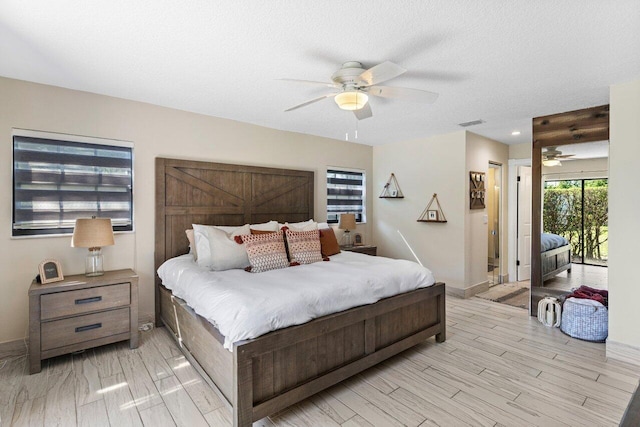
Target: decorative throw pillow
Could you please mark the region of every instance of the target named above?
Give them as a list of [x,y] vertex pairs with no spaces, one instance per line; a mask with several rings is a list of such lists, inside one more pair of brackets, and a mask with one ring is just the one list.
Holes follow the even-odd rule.
[[340,253],[340,248],[334,230],[330,228],[319,230],[320,236],[321,252],[323,257],[328,257]]
[[246,235],[241,236],[250,264],[252,273],[258,273],[276,269],[284,268],[289,266],[283,238],[283,231],[273,233]]
[[253,235],[266,234],[275,233],[278,231],[271,231],[261,230],[251,229],[251,234]]
[[196,244],[196,250],[198,254],[197,265],[209,268],[215,271],[221,271],[230,269],[243,268],[249,265],[248,258],[244,246],[236,244],[234,240],[234,236],[246,235],[250,235],[250,229],[248,224],[240,227],[226,227],[206,226],[197,224],[193,224]]
[[185,230],[186,235],[189,242],[190,253],[193,255],[194,261],[197,261],[197,253],[195,241],[194,230],[192,229],[189,229]]
[[285,231],[290,259],[292,263],[309,264],[322,261],[323,257],[321,253],[321,246],[318,230],[304,231],[301,232],[289,230]]

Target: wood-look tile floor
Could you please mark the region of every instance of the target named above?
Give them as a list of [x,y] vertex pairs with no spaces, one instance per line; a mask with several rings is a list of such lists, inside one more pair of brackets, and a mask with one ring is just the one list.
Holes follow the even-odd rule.
[[[314,397],[255,424],[261,426],[454,426],[463,425],[486,426],[614,426],[618,424],[640,377],[640,368],[606,359],[604,345],[573,340],[556,329],[545,328],[521,309],[474,298],[467,300],[449,298],[447,304],[448,340],[440,345],[430,340]],[[140,348],[131,351],[125,343],[106,346],[82,353],[50,359],[40,374],[28,375],[25,356],[0,360],[0,414],[2,425],[67,426],[230,426],[230,412],[182,355],[165,328],[142,333]]]

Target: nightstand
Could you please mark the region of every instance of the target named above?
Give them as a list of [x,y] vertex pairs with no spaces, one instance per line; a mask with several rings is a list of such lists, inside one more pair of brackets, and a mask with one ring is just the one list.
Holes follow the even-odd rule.
[[67,276],[63,281],[43,285],[33,281],[29,289],[29,344],[30,374],[41,372],[41,360],[64,354],[125,340],[130,340],[130,348],[138,348],[138,276],[131,268],[105,272],[103,276],[89,277],[82,275]]
[[377,246],[373,245],[361,245],[363,246],[358,246],[342,247],[341,245],[340,249],[343,251],[347,251],[361,253],[373,256],[377,256]]

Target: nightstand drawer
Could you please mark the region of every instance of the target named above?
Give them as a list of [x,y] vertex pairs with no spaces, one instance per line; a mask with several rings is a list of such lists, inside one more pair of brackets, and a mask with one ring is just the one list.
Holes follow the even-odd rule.
[[94,311],[123,306],[130,304],[130,283],[123,283],[114,285],[96,287],[79,290],[47,294],[41,296],[41,319],[44,320],[79,314]]
[[129,332],[130,328],[130,318],[129,307],[113,310],[42,323],[41,330],[41,350],[43,351],[109,336]]

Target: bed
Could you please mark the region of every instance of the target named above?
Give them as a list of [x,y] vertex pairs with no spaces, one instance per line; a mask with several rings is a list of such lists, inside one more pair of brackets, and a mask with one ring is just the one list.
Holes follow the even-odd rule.
[[[179,344],[185,355],[231,407],[235,426],[249,426],[255,421],[281,410],[364,370],[433,336],[438,343],[446,340],[445,317],[445,285],[440,283],[385,298],[373,303],[322,316],[302,324],[279,329],[254,338],[233,343],[232,352],[224,348],[225,337],[208,321],[175,295],[156,276],[156,323],[167,327]],[[155,261],[156,269],[166,261],[184,254],[189,250],[184,232],[193,223],[226,225],[239,225],[273,220],[295,222],[313,218],[314,172],[156,158],[156,186]]]
[[564,271],[571,273],[571,244],[563,237],[555,234],[547,233],[541,233],[541,246],[542,280],[543,282],[551,278]]

